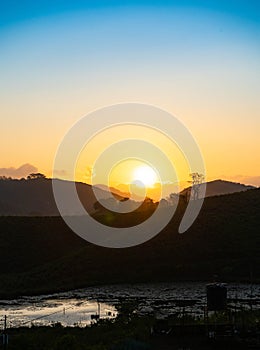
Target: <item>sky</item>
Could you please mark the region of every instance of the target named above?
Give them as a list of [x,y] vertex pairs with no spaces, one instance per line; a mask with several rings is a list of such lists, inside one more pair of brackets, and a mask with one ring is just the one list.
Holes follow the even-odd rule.
[[[0,115],[1,119],[0,140],[1,153],[0,164],[0,174],[16,177],[21,177],[37,170],[48,176],[52,175],[53,163],[57,148],[68,130],[82,117],[94,110],[110,105],[128,102],[137,102],[157,106],[177,117],[187,128],[197,141],[205,162],[208,180],[220,178],[260,186],[260,144],[259,140],[260,118],[260,1],[91,1],[0,1]],[[141,129],[130,128],[120,131],[113,129],[109,135],[100,134],[89,143],[89,160],[83,154],[78,159],[76,180],[87,181],[88,173],[98,156],[110,143],[131,136],[138,135],[161,148],[179,170],[179,181],[187,181],[189,170],[183,159],[176,152],[176,147],[159,135],[155,136],[152,131],[142,133]],[[119,166],[118,172],[114,171],[113,184],[128,181]],[[65,169],[58,169],[57,177],[70,178]]]

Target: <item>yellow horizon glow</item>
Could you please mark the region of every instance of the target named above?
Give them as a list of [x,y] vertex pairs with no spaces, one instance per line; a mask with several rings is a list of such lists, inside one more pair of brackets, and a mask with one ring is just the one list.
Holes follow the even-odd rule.
[[[259,140],[260,118],[259,89],[260,71],[259,28],[254,20],[250,20],[247,11],[241,16],[200,8],[194,17],[194,8],[174,7],[151,10],[138,8],[121,12],[121,7],[108,13],[97,10],[94,17],[92,12],[87,11],[39,17],[0,29],[1,39],[1,69],[0,92],[1,132],[0,145],[1,151],[0,170],[19,167],[29,162],[47,177],[51,177],[55,153],[66,132],[82,117],[95,110],[110,105],[128,102],[142,103],[157,106],[174,115],[186,126],[197,141],[205,161],[208,180],[220,178],[247,184],[260,185],[260,144]],[[66,173],[66,169],[58,169],[57,177],[91,183],[86,169],[92,168],[99,154],[112,143],[128,137],[140,139],[156,144],[176,167],[178,182],[189,181],[189,169],[181,154],[168,139],[157,134],[152,130],[122,127],[112,132],[103,132],[102,136],[90,141],[88,156],[80,155],[75,175]],[[127,173],[111,176],[110,182],[114,186],[120,186],[121,181],[128,184]]]
[[[182,152],[175,143],[166,136],[157,130],[140,125],[120,125],[112,128],[106,129],[96,135],[88,142],[82,150],[78,158],[75,169],[74,180],[86,182],[92,185],[101,183],[109,187],[115,187],[125,192],[129,193],[129,186],[135,181],[139,181],[143,182],[146,188],[146,195],[157,200],[161,199],[162,188],[169,188],[169,192],[175,192],[179,187],[177,182],[188,181],[190,170],[186,160]],[[126,139],[133,139],[145,141],[160,149],[166,156],[169,160],[169,164],[165,164],[159,157],[153,156],[153,164],[148,164],[146,159],[123,159],[120,163],[116,164],[111,163],[111,169],[108,177],[102,175],[97,177],[95,173],[95,162],[104,151],[112,144],[125,140]],[[167,178],[166,184],[160,184],[160,171],[171,174],[170,165],[175,169],[176,174],[176,178]]]

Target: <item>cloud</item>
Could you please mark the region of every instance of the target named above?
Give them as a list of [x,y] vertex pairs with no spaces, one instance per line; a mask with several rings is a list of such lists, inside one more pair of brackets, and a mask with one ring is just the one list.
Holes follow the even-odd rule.
[[[237,182],[242,184],[256,186],[260,186],[260,175],[249,176],[247,175],[240,175],[228,176],[222,175],[218,177],[217,178],[229,181]],[[207,179],[209,180],[213,180],[216,178],[211,178],[213,179]]]
[[239,177],[239,175],[235,177],[239,182],[247,185],[260,186],[260,176],[246,176],[240,175]]
[[28,163],[26,163],[17,168],[12,167],[6,168],[0,168],[0,176],[3,176],[15,178],[20,178],[25,177],[31,173],[39,172],[38,171],[38,169],[34,166]]
[[64,177],[68,175],[67,171],[63,169],[59,170],[57,169],[53,171],[53,175],[55,176],[59,176]]

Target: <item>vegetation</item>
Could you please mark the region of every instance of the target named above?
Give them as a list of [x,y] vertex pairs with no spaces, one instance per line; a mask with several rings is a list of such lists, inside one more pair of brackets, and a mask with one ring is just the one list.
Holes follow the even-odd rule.
[[[230,195],[206,198],[201,212],[196,221],[188,231],[182,235],[178,234],[178,225],[183,215],[186,203],[184,199],[180,204],[173,219],[163,231],[151,240],[139,246],[123,249],[110,249],[99,247],[84,241],[71,231],[60,217],[0,217],[0,223],[1,232],[0,239],[0,262],[1,266],[0,279],[0,296],[6,298],[24,294],[33,294],[60,291],[100,284],[189,280],[211,280],[213,275],[218,275],[222,281],[260,281],[260,258],[259,254],[260,240],[259,230],[260,194],[260,188]],[[119,227],[132,223],[134,219],[133,214],[122,214],[110,216],[110,225]],[[99,213],[99,220],[107,222],[107,217]]]
[[97,350],[116,349],[120,350],[120,343],[121,343],[128,339],[134,339],[134,341],[143,344],[146,339],[148,339],[150,330],[148,321],[144,318],[135,317],[128,323],[118,320],[114,322],[106,320],[101,320],[90,327],[83,328],[73,327],[63,327],[59,324],[57,324],[52,327],[32,327],[31,329],[23,328],[8,330],[9,338],[9,344],[8,349],[13,350],[87,350]]
[[[60,323],[49,327],[43,326],[27,328],[7,329],[9,340],[8,350],[72,350],[120,350],[175,349],[179,349],[186,346],[193,349],[248,349],[253,343],[256,347],[259,328],[258,320],[260,316],[259,311],[249,312],[241,312],[236,315],[236,320],[230,322],[230,316],[228,312],[223,312],[202,321],[198,319],[186,316],[176,317],[171,317],[163,322],[155,319],[154,317],[140,316],[134,312],[133,305],[122,304],[119,310],[120,312],[117,318],[113,320],[100,320],[85,328],[73,327],[62,327]],[[207,334],[213,330],[216,335],[214,341],[209,341]],[[166,330],[172,330],[167,335]],[[222,334],[227,336],[221,339]],[[0,345],[0,349],[5,347]]]

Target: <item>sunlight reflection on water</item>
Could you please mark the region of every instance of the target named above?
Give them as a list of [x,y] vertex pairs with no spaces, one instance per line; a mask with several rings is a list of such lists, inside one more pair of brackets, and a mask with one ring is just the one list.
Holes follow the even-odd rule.
[[[116,305],[122,301],[133,300],[138,304],[137,309],[140,314],[151,312],[155,314],[168,314],[181,311],[184,304],[186,311],[199,315],[202,314],[206,303],[206,283],[186,283],[171,283],[149,284],[121,285],[117,285],[94,287],[61,293],[30,297],[22,297],[18,299],[0,301],[0,320],[3,315],[7,315],[8,323],[8,327],[13,327],[37,325],[47,325],[54,324],[58,322],[65,326],[85,326],[91,324],[91,315],[98,315],[100,304],[100,318],[113,318],[117,316]],[[255,309],[260,307],[260,285],[240,284],[228,284],[228,302],[230,306],[241,305],[246,308],[252,303]]]

